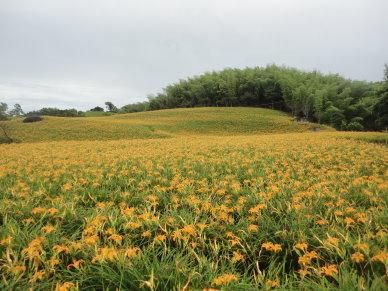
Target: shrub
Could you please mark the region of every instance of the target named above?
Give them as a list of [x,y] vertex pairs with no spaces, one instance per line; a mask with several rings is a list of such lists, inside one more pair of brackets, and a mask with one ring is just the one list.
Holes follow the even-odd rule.
[[352,131],[361,131],[365,128],[360,123],[356,121],[351,121],[353,122],[348,123],[347,128],[347,130]]
[[99,106],[97,106],[89,110],[92,111],[101,111],[101,112],[105,110],[101,107]]
[[43,119],[42,117],[38,116],[30,116],[26,117],[23,121],[25,123],[29,123],[42,121]]
[[75,109],[68,109],[48,108],[43,108],[37,111],[33,111],[28,113],[27,116],[33,116],[42,115],[51,116],[70,117],[75,117],[82,116],[84,112],[78,111]]

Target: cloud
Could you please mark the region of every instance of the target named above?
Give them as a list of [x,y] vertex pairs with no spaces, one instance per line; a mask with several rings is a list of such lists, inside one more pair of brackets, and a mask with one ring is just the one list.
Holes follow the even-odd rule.
[[283,64],[304,69],[316,69],[326,72],[339,73],[350,78],[370,80],[381,80],[384,61],[388,63],[388,27],[385,23],[385,13],[388,9],[388,2],[384,0],[345,0],[341,1],[321,0],[275,0],[269,1],[247,0],[144,0],[140,1],[128,0],[81,0],[77,1],[55,0],[14,0],[1,2],[0,10],[0,99],[6,98],[11,103],[16,100],[23,105],[36,109],[45,106],[66,106],[84,109],[104,100],[108,96],[118,104],[125,104],[145,99],[147,94],[156,93],[167,85],[180,79],[208,71],[231,67],[261,66],[271,63]]
[[0,95],[3,96],[2,101],[8,103],[10,106],[15,103],[22,104],[23,109],[28,111],[43,107],[57,107],[62,109],[74,107],[81,110],[86,110],[98,105],[99,106],[104,106],[104,101],[110,101],[120,106],[125,105],[129,99],[141,102],[142,98],[130,98],[130,94],[128,88],[120,88],[116,87],[112,88],[93,86],[79,86],[79,84],[59,83],[50,84],[28,83],[9,83],[7,84],[0,84]]

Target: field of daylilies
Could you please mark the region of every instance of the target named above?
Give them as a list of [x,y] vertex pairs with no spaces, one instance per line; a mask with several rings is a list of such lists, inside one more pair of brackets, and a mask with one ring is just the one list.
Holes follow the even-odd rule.
[[240,290],[258,289],[317,290],[335,289],[348,290],[387,290],[388,282],[388,149],[386,145],[366,141],[371,134],[317,132],[264,135],[216,136],[187,136],[159,139],[98,141],[61,141],[0,145],[0,290],[102,290],[215,290],[219,289]]
[[[224,108],[210,107],[200,107],[198,108],[183,108],[124,114],[118,114],[111,116],[87,117],[57,117],[45,116],[41,122],[29,123],[23,123],[21,119],[15,119],[7,122],[10,136],[17,142],[31,142],[73,140],[102,140],[135,139],[166,138],[177,135],[230,135],[286,133],[299,132],[305,132],[317,127],[322,131],[333,131],[331,127],[306,122],[300,123],[296,122],[287,114],[279,111],[261,108],[235,107]],[[2,131],[0,131],[0,144],[2,136]]]

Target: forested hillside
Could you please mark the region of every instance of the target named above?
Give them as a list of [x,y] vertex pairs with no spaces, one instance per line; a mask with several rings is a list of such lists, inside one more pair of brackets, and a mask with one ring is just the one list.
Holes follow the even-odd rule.
[[297,117],[320,123],[328,124],[342,130],[384,130],[388,125],[388,115],[387,111],[388,105],[388,69],[385,67],[385,81],[379,82],[373,82],[357,81],[346,79],[336,74],[323,74],[317,71],[307,72],[292,68],[271,65],[264,68],[260,67],[240,69],[228,69],[218,72],[209,72],[202,75],[193,77],[168,86],[160,93],[152,97],[147,102],[125,105],[120,112],[133,112],[181,107],[216,106],[242,106],[263,107],[282,110],[288,112]]

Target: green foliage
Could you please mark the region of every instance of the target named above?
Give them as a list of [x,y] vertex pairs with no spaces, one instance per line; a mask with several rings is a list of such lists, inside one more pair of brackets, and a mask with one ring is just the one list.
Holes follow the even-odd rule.
[[99,106],[97,106],[91,109],[90,110],[90,111],[97,112],[102,112],[105,110],[101,107]]
[[345,129],[342,125],[351,123],[352,128],[357,125],[350,120],[356,117],[361,117],[363,121],[357,121],[366,130],[380,130],[387,127],[386,100],[381,90],[381,84],[361,81],[351,81],[337,75],[331,74],[326,75],[316,71],[310,72],[302,71],[292,68],[271,65],[264,68],[260,67],[240,69],[233,69],[229,68],[219,72],[208,72],[202,75],[193,77],[168,86],[160,93],[155,96],[148,96],[148,102],[125,105],[120,111],[125,113],[183,107],[224,106],[241,106],[264,107],[286,111],[297,117],[303,118],[308,120],[331,125],[339,129]]
[[31,116],[32,115],[40,115],[51,116],[70,117],[75,117],[82,116],[85,114],[84,113],[75,109],[64,109],[64,110],[56,108],[43,108],[37,111],[32,111],[27,114],[27,115]]
[[110,116],[114,114],[115,113],[110,112],[100,111],[93,111],[92,110],[84,112],[84,116],[87,117],[99,117]]
[[351,121],[351,122],[347,124],[346,129],[352,131],[362,131],[364,129],[360,122],[355,121]]
[[17,117],[25,115],[24,114],[24,110],[23,112],[22,108],[20,104],[14,104],[14,108],[9,112],[9,115]]
[[13,143],[14,141],[14,140],[11,136],[11,127],[9,126],[9,122],[1,121],[0,124],[0,144],[5,143]]
[[7,114],[6,112],[8,108],[8,105],[6,103],[0,102],[0,121],[2,120],[6,120],[7,118]]
[[112,102],[108,101],[106,103],[105,101],[106,108],[107,106],[107,111],[112,112],[117,112],[118,110],[118,109]]
[[380,90],[380,96],[373,108],[372,114],[374,115],[375,119],[375,125],[378,129],[383,130],[387,130],[388,126],[388,67],[386,64],[385,77],[385,81]]
[[23,118],[23,123],[27,123],[38,122],[43,120],[42,117],[38,116],[30,116],[26,117],[24,120]]
[[149,109],[149,102],[137,102],[139,103],[130,104],[126,105],[121,108],[119,112],[122,113],[130,113],[148,111]]

